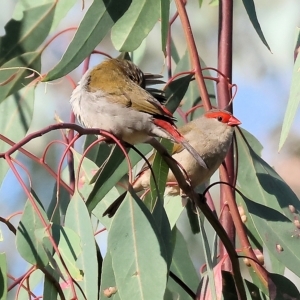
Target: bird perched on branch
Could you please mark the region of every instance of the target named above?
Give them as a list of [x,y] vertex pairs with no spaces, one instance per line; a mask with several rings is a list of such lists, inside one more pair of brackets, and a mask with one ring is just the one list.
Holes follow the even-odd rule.
[[[200,155],[204,160],[208,168],[206,169],[199,165],[186,149],[179,144],[174,144],[172,156],[185,170],[190,180],[193,187],[196,187],[208,180],[218,168],[224,159],[230,147],[235,126],[242,123],[230,113],[224,110],[213,109],[204,113],[202,116],[186,124],[179,128],[180,133]],[[133,185],[134,190],[137,192],[150,188],[150,179],[151,173],[149,168],[144,168],[137,177]],[[112,217],[122,202],[124,197],[120,196],[117,200],[110,205],[104,213],[103,216],[107,215]],[[173,185],[167,188],[166,193],[174,196],[180,194],[180,187]],[[167,182],[176,182],[176,179],[170,170],[167,177]]]
[[184,138],[178,131],[174,123],[175,119],[172,115],[162,103],[163,99],[163,94],[159,94],[156,89],[151,95],[151,90],[147,91],[146,86],[151,83],[157,83],[159,76],[153,75],[145,74],[135,65],[130,61],[119,59],[108,59],[85,73],[79,83],[73,92],[70,100],[74,113],[82,124],[89,128],[98,128],[110,132],[122,141],[132,145],[151,141],[153,137],[160,137],[168,139],[180,144],[188,151],[203,168],[207,168],[202,158],[199,154]]

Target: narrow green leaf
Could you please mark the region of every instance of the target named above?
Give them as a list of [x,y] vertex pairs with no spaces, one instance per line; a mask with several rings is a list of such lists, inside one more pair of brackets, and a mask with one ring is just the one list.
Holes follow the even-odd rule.
[[7,298],[7,269],[6,254],[4,253],[0,253],[0,300],[6,300]]
[[[15,142],[17,142],[25,136],[30,126],[33,114],[34,98],[34,89],[32,88],[25,89],[11,96],[5,101],[0,104],[0,112],[10,112],[8,113],[2,113],[0,120],[0,134],[10,139]],[[2,185],[3,180],[9,168],[5,160],[1,159],[0,162],[0,181]],[[6,151],[12,146],[10,146],[1,140],[0,145],[0,154]],[[17,156],[13,153],[13,157]]]
[[166,288],[167,272],[166,251],[162,242],[155,223],[151,215],[139,198],[128,194],[118,210],[111,224],[108,237],[108,248],[112,257],[112,263],[118,292],[121,299],[162,299]]
[[182,99],[186,93],[193,75],[185,75],[187,76],[180,77],[171,82],[166,88],[165,91],[167,102],[166,106],[170,112],[174,113],[177,108],[182,100]]
[[[92,161],[99,167],[103,164],[111,152],[112,150],[112,146],[105,143],[99,143],[101,144],[94,145],[92,149],[87,153],[86,157]],[[83,149],[85,151],[95,140],[96,142],[96,136],[94,135],[87,135],[85,141]]]
[[243,0],[243,3],[250,20],[253,26],[261,40],[270,52],[271,50],[265,38],[261,28],[259,22],[257,18],[256,12],[255,5],[253,0]]
[[0,103],[9,96],[16,92],[25,86],[29,85],[32,81],[38,77],[37,73],[27,69],[30,68],[40,73],[41,65],[41,52],[28,52],[12,59],[1,66],[0,73],[0,81],[3,85],[0,88]]
[[[165,190],[168,173],[169,169],[168,166],[161,155],[159,153],[155,152],[153,161],[152,166],[153,174],[155,175],[155,179],[158,186],[158,190],[157,191],[153,176],[151,174],[150,181],[150,197],[147,197],[144,202],[145,204],[151,212],[153,211],[159,197],[163,196]],[[161,139],[160,142],[166,149],[170,154],[173,148],[173,144],[169,140]],[[160,204],[163,205],[163,203]]]
[[164,52],[166,48],[167,41],[169,28],[169,19],[170,5],[170,1],[168,0],[160,0],[160,4],[161,18],[161,35],[162,51]]
[[[73,278],[78,281],[82,280],[83,275],[81,270],[77,267],[76,262],[78,257],[82,251],[79,235],[69,228],[61,226],[57,224],[53,224],[51,228],[52,228],[53,237],[58,245],[59,252],[63,259],[66,265],[68,270]],[[40,241],[43,241],[44,245],[48,241],[49,237],[43,228],[41,229],[36,229],[35,234]],[[64,270],[61,261],[57,257],[55,252],[55,259],[58,266],[60,270]],[[48,251],[48,255],[52,252]],[[50,249],[45,246],[45,248]]]
[[[210,293],[212,299],[218,299],[217,297],[217,293],[216,288],[220,283],[219,281],[216,285],[217,278],[215,275],[211,252],[208,239],[207,236],[204,226],[204,216],[199,216],[198,214],[199,220],[200,230],[200,234],[203,246],[205,260],[206,264],[208,284]],[[205,277],[202,279],[205,280]],[[217,266],[214,267],[217,268]]]
[[173,229],[181,214],[185,208],[182,203],[182,199],[180,195],[174,196],[170,196],[166,195],[164,198],[164,206],[166,213],[167,214],[171,229]]
[[94,49],[102,40],[106,35],[107,33],[116,22],[127,10],[131,1],[127,0],[120,1],[116,0],[105,0],[103,1],[94,1],[86,13],[74,37],[59,63],[49,72],[44,81],[51,81],[61,77],[67,74],[76,68]]
[[300,84],[299,86],[300,78],[300,55],[298,55],[294,66],[289,98],[284,118],[281,132],[278,151],[280,151],[286,140],[290,131],[292,124],[299,106],[300,98]]
[[[170,270],[187,285],[190,289],[196,293],[199,282],[199,278],[188,251],[187,243],[184,239],[182,234],[176,227],[172,230],[175,231],[176,237],[176,241],[174,249],[172,262]],[[177,284],[170,286],[168,285],[170,291],[174,292],[178,292],[183,289]],[[184,290],[185,297],[189,297]],[[169,277],[169,281],[170,279],[172,277]]]
[[79,283],[87,299],[92,300],[98,300],[98,266],[95,241],[94,234],[91,222],[90,217],[85,204],[78,194],[76,192],[72,198],[68,207],[65,219],[65,226],[73,230],[80,238],[80,244],[82,251],[81,255],[79,256],[76,264],[83,272],[83,280]]
[[[98,178],[86,202],[89,211],[90,213],[103,198],[116,184],[124,175],[128,173],[128,166],[127,161],[123,160],[121,164],[119,164],[118,168],[111,170],[111,173],[104,177]],[[135,151],[131,150],[129,152],[131,164],[133,166],[142,159]],[[150,152],[151,147],[148,145],[141,145],[137,147],[144,155]],[[109,180],[106,179],[109,177]]]
[[[43,300],[49,300],[58,299],[57,296],[58,296],[58,292],[52,281],[45,277],[43,289]],[[53,272],[54,274],[54,271]],[[58,278],[57,279],[58,281]]]
[[[129,52],[135,50],[141,43],[146,37],[152,29],[158,20],[160,15],[160,2],[156,0],[149,0],[145,1],[136,0],[132,0],[130,6],[126,12],[116,23],[112,28],[111,37],[112,42],[115,48],[121,52]],[[120,5],[120,1],[118,5]]]
[[105,256],[103,261],[103,265],[101,277],[100,294],[100,300],[107,300],[106,292],[107,293],[112,294],[113,298],[111,299],[115,300],[120,299],[119,295],[117,292],[116,282],[115,280],[114,271],[112,265],[112,258],[110,252],[111,251],[108,251]]
[[[25,260],[33,265],[36,265],[44,267],[48,264],[48,257],[41,240],[36,237],[36,231],[40,229],[40,230],[45,231],[45,227],[42,222],[38,215],[38,212],[35,211],[30,201],[28,199],[25,205],[24,211],[17,229],[16,240],[16,246],[19,253]],[[35,202],[39,212],[42,217],[45,221],[48,227],[49,223],[45,211],[40,203],[36,197]],[[52,249],[51,243],[46,242],[45,243],[48,249]]]
[[76,0],[70,0],[58,1],[58,2],[54,0],[38,0],[40,1],[32,0],[21,0],[17,2],[13,15],[13,19],[18,20],[22,19],[23,15],[23,12],[29,9],[31,9],[44,4],[55,4],[55,11],[53,19],[51,29],[48,31],[51,32],[57,27],[59,23],[76,2]]
[[[47,211],[47,215],[49,219],[52,223],[60,225],[62,220],[62,216],[65,216],[68,205],[70,201],[70,194],[64,188],[60,186],[59,190],[57,192],[57,183],[56,181],[53,188],[52,197],[52,198],[48,207]],[[59,198],[56,197],[59,195]]]
[[21,21],[17,21],[12,19],[5,27],[6,35],[0,38],[0,65],[2,66],[6,62],[25,53],[35,51],[47,37],[52,24],[55,6],[53,2],[37,6],[24,11],[23,17]]
[[103,160],[103,163],[94,175],[90,182],[91,184],[96,182],[95,181],[97,180],[101,182],[107,180],[113,172],[122,162],[125,158],[125,156],[122,150],[116,145],[114,145],[111,149],[110,147],[110,152],[105,158],[105,160]]
[[177,48],[172,37],[171,38],[171,54],[172,58],[177,65],[180,60],[179,54],[178,53]]
[[102,201],[99,202],[93,210],[92,213],[100,222],[104,226],[108,229],[110,227],[112,219],[107,217],[103,217],[103,212],[107,209],[109,205],[113,203],[113,201],[117,199],[118,198],[120,194],[116,187],[114,187],[103,197]]

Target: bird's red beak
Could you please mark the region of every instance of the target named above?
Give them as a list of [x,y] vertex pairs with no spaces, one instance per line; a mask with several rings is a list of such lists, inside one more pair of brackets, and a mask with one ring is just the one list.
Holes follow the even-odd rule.
[[236,126],[241,124],[241,123],[238,119],[233,116],[231,116],[228,122],[228,125],[232,126]]

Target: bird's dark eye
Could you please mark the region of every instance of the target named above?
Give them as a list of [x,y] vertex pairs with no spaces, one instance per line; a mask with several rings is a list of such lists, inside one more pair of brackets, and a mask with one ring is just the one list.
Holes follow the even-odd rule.
[[224,117],[218,116],[217,119],[219,122],[222,122],[223,118]]

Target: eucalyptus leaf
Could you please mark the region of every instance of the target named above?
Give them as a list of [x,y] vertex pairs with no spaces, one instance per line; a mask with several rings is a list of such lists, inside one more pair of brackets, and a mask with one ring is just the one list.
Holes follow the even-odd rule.
[[97,285],[98,281],[98,264],[96,250],[96,245],[93,228],[91,222],[90,216],[88,212],[85,204],[79,195],[75,193],[72,198],[68,207],[65,219],[65,226],[73,230],[80,238],[80,246],[82,251],[77,260],[76,264],[83,273],[83,279],[79,283],[87,299],[92,300],[98,300],[98,289]]
[[255,30],[263,43],[267,48],[270,52],[271,50],[265,38],[258,20],[256,12],[255,5],[253,0],[243,0],[243,3],[250,20]]
[[121,299],[162,299],[164,294],[167,282],[167,263],[166,250],[162,241],[155,223],[150,213],[136,196],[128,194],[113,218],[109,231],[108,240],[108,249],[110,249],[117,290]]
[[6,254],[4,253],[0,253],[0,299],[2,300],[6,300],[7,298],[7,269]]
[[129,52],[134,50],[138,48],[141,43],[146,37],[154,26],[158,20],[160,15],[160,1],[154,0],[141,1],[139,0],[132,0],[130,5],[128,9],[124,14],[116,23],[112,28],[111,37],[112,42],[115,48],[121,52]]
[[[56,2],[39,5],[23,11],[23,18],[19,21],[13,19],[9,21],[5,27],[6,35],[0,38],[0,65],[4,68],[3,64],[14,58],[19,57],[24,54],[35,51],[47,37],[52,24]],[[21,64],[22,67],[25,64]]]
[[[300,88],[299,84],[300,78],[300,71],[299,73],[300,65],[300,55],[298,55],[295,62],[293,70],[292,83],[291,81],[290,93],[288,103],[285,114],[283,122],[282,127],[279,144],[279,150],[278,148],[279,152],[286,140],[290,131],[293,121],[296,115],[297,110],[299,106],[300,98]],[[300,30],[298,27],[297,32],[298,38],[300,38]]]
[[[52,244],[48,241],[43,241],[36,236],[37,229],[43,231],[45,235],[46,227],[50,226],[47,216],[40,202],[36,196],[31,199],[34,201],[36,208],[33,207],[31,201],[27,200],[24,211],[18,226],[16,236],[16,246],[19,253],[25,260],[33,265],[37,265],[43,267],[47,265],[49,260],[46,252],[44,248],[52,249]],[[40,217],[44,220],[45,224],[41,221]]]
[[[0,83],[3,83],[0,87],[0,103],[9,96],[13,94],[24,87],[29,85],[32,81],[38,77],[37,72],[39,73],[41,69],[41,52],[38,51],[34,52],[28,52],[21,55],[13,58],[2,65],[0,71]],[[27,91],[31,89],[31,87],[27,87]]]
[[102,1],[93,1],[80,24],[80,25],[76,32],[74,37],[59,63],[50,71],[44,79],[44,81],[51,81],[60,78],[64,76],[73,70],[89,55],[90,55],[95,48],[103,39],[111,28],[124,13],[128,10],[131,0],[125,0],[121,1],[115,0],[104,0]]

